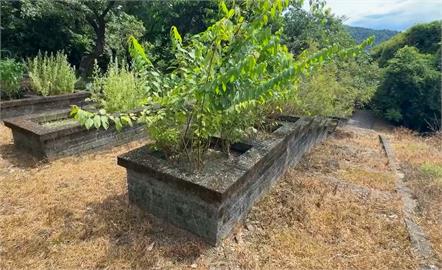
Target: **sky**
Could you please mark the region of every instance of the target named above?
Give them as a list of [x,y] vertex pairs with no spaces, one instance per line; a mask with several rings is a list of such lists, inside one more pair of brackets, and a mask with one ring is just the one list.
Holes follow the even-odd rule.
[[387,29],[399,31],[404,30],[417,23],[429,22],[435,20],[442,20],[442,0],[327,0],[327,6],[330,7],[333,13],[340,16],[344,16],[348,18],[344,23],[348,25],[377,29]]

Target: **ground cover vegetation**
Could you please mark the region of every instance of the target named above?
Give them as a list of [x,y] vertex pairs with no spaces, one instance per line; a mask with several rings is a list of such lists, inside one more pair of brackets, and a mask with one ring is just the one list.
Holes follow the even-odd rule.
[[393,144],[402,172],[404,173],[407,186],[411,188],[418,202],[417,214],[419,218],[418,222],[423,228],[429,237],[438,267],[442,267],[442,211],[442,199],[442,137],[439,133],[424,137],[417,133],[404,128],[395,129],[393,136]]
[[[9,129],[0,124],[0,236],[2,243],[0,269],[43,269],[55,267],[66,269],[92,268],[131,269],[326,269],[412,269],[418,268],[403,219],[400,196],[394,190],[394,174],[390,171],[376,132],[348,127],[340,129],[323,144],[316,146],[297,167],[289,170],[264,198],[253,207],[243,225],[217,247],[212,247],[186,232],[168,224],[129,203],[125,169],[115,165],[115,156],[144,145],[146,140],[78,156],[65,157],[48,164],[35,163],[30,156],[14,148],[12,135]],[[425,142],[419,137],[411,136],[399,143],[419,160],[428,156],[428,148],[440,147],[440,141]],[[427,222],[435,236],[440,235],[439,208],[429,205],[427,209],[433,212],[436,219]],[[440,237],[431,239],[435,249],[441,251]],[[440,159],[434,156],[424,162],[440,165]],[[384,175],[384,181],[369,182],[377,174]],[[433,198],[436,202],[440,197],[435,189]],[[421,177],[428,185],[425,189],[433,190],[430,183]],[[402,155],[396,147],[398,158],[402,159]],[[422,150],[413,154],[417,147]]]
[[[162,72],[155,68],[143,48],[135,38],[131,37],[129,50],[134,62],[135,69],[139,72],[149,72],[149,79],[159,80],[161,87],[160,91],[146,96],[148,103],[160,106],[153,115],[147,108],[136,121],[146,124],[150,136],[155,142],[155,147],[163,152],[169,158],[186,158],[191,168],[199,168],[202,164],[212,137],[220,137],[223,143],[223,152],[229,154],[230,144],[237,141],[254,132],[254,126],[265,121],[269,114],[281,112],[273,109],[283,101],[292,102],[289,97],[294,97],[300,81],[325,63],[332,60],[341,61],[360,53],[370,40],[358,45],[352,43],[350,47],[335,42],[316,50],[305,50],[296,58],[280,40],[283,33],[280,23],[283,19],[283,11],[287,8],[289,3],[285,1],[264,1],[245,1],[230,8],[222,1],[218,4],[223,16],[202,32],[188,37],[184,40],[174,25],[170,31],[175,58],[172,62],[173,70],[169,72]],[[71,113],[83,123],[92,123],[92,118],[98,119],[105,116],[98,116],[74,107]],[[131,124],[131,121],[123,121],[119,119],[133,119],[132,115],[120,114],[119,118],[114,115],[112,121]]]

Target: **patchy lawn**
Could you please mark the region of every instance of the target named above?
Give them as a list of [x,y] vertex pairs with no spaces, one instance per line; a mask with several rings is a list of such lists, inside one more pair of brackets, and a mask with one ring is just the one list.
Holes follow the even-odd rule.
[[244,226],[240,226],[233,235],[216,248],[208,246],[196,238],[177,228],[168,225],[135,207],[128,204],[126,188],[125,170],[116,165],[116,156],[142,144],[135,142],[124,146],[76,157],[67,157],[48,164],[37,164],[25,154],[13,150],[9,130],[0,125],[0,242],[0,269],[33,268],[105,268],[114,269],[131,268],[154,269],[236,269],[413,269],[417,267],[402,217],[400,197],[395,193],[387,162],[376,133],[354,128],[339,129],[337,133],[323,144],[318,146],[295,168],[286,173],[274,188],[253,207]]

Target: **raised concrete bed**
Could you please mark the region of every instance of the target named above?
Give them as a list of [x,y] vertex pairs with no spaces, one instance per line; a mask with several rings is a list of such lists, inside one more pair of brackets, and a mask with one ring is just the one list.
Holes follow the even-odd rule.
[[51,96],[30,96],[19,99],[12,100],[0,101],[0,119],[3,120],[9,118],[25,115],[36,113],[40,113],[52,110],[64,109],[68,109],[72,105],[82,105],[85,103],[85,99],[91,95],[87,92],[83,91],[78,91],[74,93]]
[[177,226],[185,229],[203,238],[206,242],[215,245],[229,234],[236,224],[243,220],[256,200],[267,191],[288,168],[298,162],[305,152],[309,151],[311,147],[325,139],[329,131],[333,126],[330,120],[315,118],[289,118],[282,118],[279,126],[275,131],[267,133],[259,139],[251,139],[240,144],[233,145],[231,151],[237,153],[229,158],[222,154],[213,150],[215,158],[208,159],[202,171],[192,173],[166,160],[146,146],[131,151],[118,157],[118,164],[127,169],[128,192],[130,201],[151,213]]
[[120,145],[146,136],[143,125],[136,124],[132,127],[125,127],[119,133],[112,125],[106,130],[92,128],[88,130],[80,125],[76,120],[69,118],[69,114],[70,110],[61,110],[48,113],[17,117],[4,120],[4,124],[12,130],[15,146],[28,152],[38,159],[48,160],[52,160],[62,156],[70,155],[90,150],[112,146]]

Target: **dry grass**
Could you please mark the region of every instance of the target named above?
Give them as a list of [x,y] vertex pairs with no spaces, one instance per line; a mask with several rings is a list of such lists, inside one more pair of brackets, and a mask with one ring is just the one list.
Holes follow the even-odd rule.
[[359,168],[349,168],[346,170],[341,171],[340,175],[343,180],[351,182],[372,188],[385,191],[391,191],[395,190],[395,179],[394,175],[390,172],[384,172],[372,171],[364,169]]
[[442,135],[437,135],[425,138],[418,136],[407,130],[403,129],[399,129],[395,131],[393,144],[403,172],[405,173],[405,178],[407,185],[411,187],[419,203],[420,209],[420,222],[424,229],[428,234],[434,250],[436,254],[436,258],[439,262],[439,266],[442,267]]
[[[252,210],[244,227],[239,228],[235,235],[216,248],[210,247],[183,231],[166,224],[128,204],[124,169],[116,165],[116,155],[141,144],[137,142],[121,147],[82,156],[64,158],[47,164],[36,164],[22,153],[15,151],[12,146],[9,131],[1,125],[0,196],[0,269],[93,268],[120,269],[130,268],[151,269],[236,269],[415,269],[417,265],[413,257],[402,218],[399,198],[393,192],[388,202],[371,197],[362,197],[348,189],[340,188],[326,181],[329,176],[339,176],[344,171],[353,168],[375,174],[388,174],[388,168],[375,133],[349,129],[340,130],[336,136],[314,150],[296,169],[289,171],[273,189]],[[353,173],[352,181],[370,188],[379,186],[376,177],[357,178],[358,173]]]

